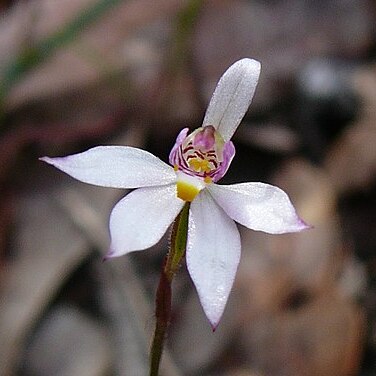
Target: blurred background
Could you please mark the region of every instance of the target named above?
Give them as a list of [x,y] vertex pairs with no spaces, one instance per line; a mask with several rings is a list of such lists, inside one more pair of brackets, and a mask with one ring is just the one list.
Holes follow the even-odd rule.
[[217,80],[229,65],[241,57],[252,57],[262,62],[262,73],[253,103],[234,139],[238,151],[224,183],[259,181],[275,184],[287,191],[302,217],[315,228],[304,233],[273,236],[240,228],[242,239],[242,258],[233,290],[218,330],[213,334],[199,304],[195,290],[183,265],[174,282],[173,316],[160,375],[166,376],[376,376],[376,2],[369,0],[248,0],[22,0],[1,0],[0,9],[0,375],[43,376],[142,376],[147,374],[149,347],[154,324],[153,307],[159,271],[169,243],[166,236],[153,249],[101,263],[109,243],[107,224],[112,205],[126,192],[85,185],[37,160],[41,156],[62,156],[105,144],[129,145],[144,148],[165,160],[181,127],[198,128]]

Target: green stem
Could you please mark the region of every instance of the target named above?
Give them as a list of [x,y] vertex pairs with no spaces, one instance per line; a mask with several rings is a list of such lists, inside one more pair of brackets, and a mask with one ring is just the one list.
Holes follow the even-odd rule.
[[150,376],[158,376],[160,362],[162,355],[164,343],[168,326],[170,322],[171,312],[171,289],[172,281],[181,264],[185,254],[186,245],[187,241],[189,213],[190,203],[187,202],[174,222],[171,234],[171,239],[170,250],[164,262],[156,295],[156,325],[150,355]]
[[170,241],[170,250],[168,254],[166,263],[164,267],[164,272],[167,276],[170,283],[180,266],[182,260],[185,254],[187,238],[189,213],[190,203],[187,201],[182,210],[174,222],[171,234]]

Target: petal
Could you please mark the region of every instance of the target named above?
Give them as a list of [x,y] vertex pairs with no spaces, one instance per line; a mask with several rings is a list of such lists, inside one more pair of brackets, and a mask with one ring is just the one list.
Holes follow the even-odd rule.
[[187,266],[191,277],[196,287],[204,311],[214,329],[217,327],[225,307],[229,294],[231,290],[240,258],[240,252],[241,246],[239,233],[236,225],[214,201],[210,196],[206,190],[203,190],[191,204],[191,211],[189,221],[189,230],[187,246]]
[[223,160],[220,166],[213,176],[213,181],[216,182],[222,178],[226,173],[235,155],[235,149],[234,144],[231,142],[233,141],[229,141],[224,144],[223,153]]
[[111,248],[107,257],[115,257],[120,256],[132,251],[141,250],[151,247],[159,241],[178,214],[184,205],[184,201],[177,198],[176,193],[176,184],[167,186],[142,188],[133,191],[117,203],[112,211],[110,218]]
[[180,146],[187,136],[189,129],[187,128],[185,128],[181,130],[178,135],[175,143],[170,153],[169,157],[169,161],[171,165],[175,165],[177,164],[176,159],[176,154],[177,150]]
[[219,131],[225,141],[229,141],[243,118],[250,104],[255,91],[259,76],[261,67],[260,63],[256,60],[245,58],[234,63],[223,75],[218,83],[210,102],[203,122],[203,126],[212,125]]
[[173,183],[176,179],[176,174],[171,167],[152,154],[143,150],[136,148],[124,146],[100,146],[88,150],[84,152],[64,157],[54,158],[44,157],[40,159],[50,164],[63,171],[73,177],[83,182],[101,186],[117,188],[136,188],[140,187],[161,185]]
[[282,190],[274,186],[262,183],[243,183],[231,185],[219,185],[211,184],[208,188],[214,199],[232,219],[249,228],[255,230],[263,231],[268,233],[277,234],[300,231],[309,228],[298,216],[287,194]]

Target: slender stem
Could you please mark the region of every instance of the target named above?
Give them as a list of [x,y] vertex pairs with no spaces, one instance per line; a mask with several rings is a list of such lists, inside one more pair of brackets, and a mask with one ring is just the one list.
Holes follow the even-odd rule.
[[188,220],[190,203],[187,202],[174,222],[171,234],[170,243],[170,250],[165,259],[161,273],[158,287],[156,295],[156,325],[150,353],[150,376],[158,376],[160,362],[162,355],[164,343],[168,326],[170,322],[171,312],[171,287],[173,278],[178,270],[184,257],[187,242]]
[[185,254],[187,238],[188,226],[188,222],[190,203],[187,201],[182,210],[174,222],[170,238],[170,250],[167,256],[166,262],[164,266],[164,272],[168,278],[169,281],[171,282],[173,278],[180,266],[182,260]]
[[156,325],[151,349],[150,358],[150,376],[158,376],[159,367],[163,349],[164,342],[166,335],[167,328],[170,321],[171,309],[171,281],[169,281],[164,270],[162,270],[158,287],[156,297]]

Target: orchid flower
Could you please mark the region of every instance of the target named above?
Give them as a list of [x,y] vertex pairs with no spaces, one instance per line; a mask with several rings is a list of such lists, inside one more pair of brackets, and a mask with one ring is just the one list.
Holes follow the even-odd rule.
[[159,241],[187,202],[191,202],[190,207],[186,254],[187,268],[197,290],[202,307],[213,328],[217,326],[224,310],[234,280],[240,257],[241,246],[240,237],[235,221],[253,230],[276,234],[301,231],[308,227],[298,216],[286,193],[277,187],[259,182],[224,185],[217,184],[227,171],[235,154],[235,148],[231,139],[248,108],[256,88],[260,72],[260,62],[246,58],[235,62],[222,76],[211,99],[201,127],[190,133],[186,127],[179,134],[170,154],[168,165],[155,156],[141,149],[124,146],[99,146],[78,154],[60,158],[40,158],[82,182],[106,187],[123,188],[137,188],[120,200],[112,210],[109,223],[111,238],[109,257],[115,257],[151,247]]

